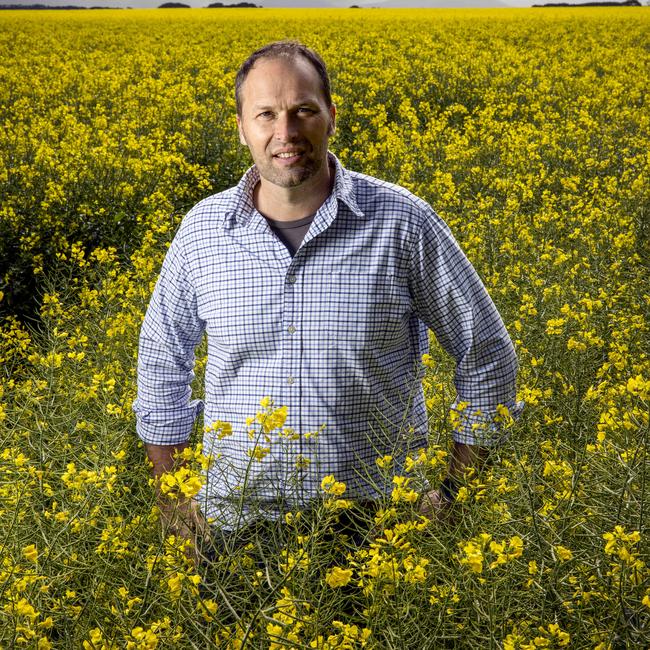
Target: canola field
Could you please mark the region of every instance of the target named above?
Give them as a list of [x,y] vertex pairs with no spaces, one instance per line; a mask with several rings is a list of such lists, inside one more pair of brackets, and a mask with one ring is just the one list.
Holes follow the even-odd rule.
[[[0,647],[53,648],[373,648],[650,648],[650,556],[648,531],[650,366],[648,341],[650,220],[649,8],[574,10],[162,10],[0,12]],[[322,544],[334,518],[351,505],[336,477],[324,477],[322,502],[307,529],[299,513],[290,513],[281,528],[206,566],[195,564],[183,540],[164,534],[132,412],[139,327],[166,247],[186,210],[203,197],[233,185],[251,163],[235,132],[233,81],[238,66],[253,49],[278,38],[296,38],[319,51],[329,65],[339,120],[331,148],[348,167],[401,184],[430,202],[448,224],[483,278],[516,344],[520,365],[518,392],[527,405],[521,419],[502,422],[509,436],[481,471],[466,473],[453,517],[440,523],[415,515],[415,489],[424,477],[436,484],[445,474],[452,429],[453,368],[432,339],[424,383],[430,415],[431,445],[413,456],[376,518],[367,546],[354,550],[342,539]],[[170,500],[196,493],[205,459],[196,443],[187,453],[187,466],[165,478]],[[282,409],[260,396],[260,412],[250,417],[266,434],[282,439]],[[199,355],[195,390],[200,395],[204,357]],[[391,457],[376,459],[390,477]]]

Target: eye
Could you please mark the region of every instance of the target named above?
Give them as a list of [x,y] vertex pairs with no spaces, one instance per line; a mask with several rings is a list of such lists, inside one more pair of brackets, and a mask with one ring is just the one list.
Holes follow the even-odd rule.
[[309,114],[313,114],[315,113],[314,109],[313,109],[309,107],[301,107],[298,109],[298,113]]
[[258,118],[265,119],[270,119],[273,115],[274,114],[270,111],[261,111],[257,116]]

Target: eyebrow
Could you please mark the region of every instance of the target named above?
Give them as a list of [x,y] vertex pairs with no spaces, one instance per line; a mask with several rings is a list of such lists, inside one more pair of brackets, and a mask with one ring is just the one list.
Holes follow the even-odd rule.
[[[313,99],[305,98],[298,101],[291,105],[294,106],[303,106],[307,105],[311,106],[315,106],[319,103]],[[259,111],[260,110],[273,110],[275,106],[265,103],[261,103],[255,104],[255,102],[252,106],[253,110]]]

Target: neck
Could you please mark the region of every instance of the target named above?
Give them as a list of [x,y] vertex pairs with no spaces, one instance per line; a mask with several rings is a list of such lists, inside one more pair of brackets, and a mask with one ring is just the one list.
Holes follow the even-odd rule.
[[291,221],[300,219],[315,213],[325,201],[332,191],[335,175],[328,162],[323,168],[323,172],[295,187],[283,187],[275,185],[262,178],[254,189],[253,198],[255,206],[262,215],[278,221]]

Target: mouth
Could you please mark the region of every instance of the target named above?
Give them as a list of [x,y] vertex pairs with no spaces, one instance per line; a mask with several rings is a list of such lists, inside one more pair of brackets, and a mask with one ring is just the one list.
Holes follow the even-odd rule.
[[283,164],[291,164],[300,160],[304,153],[304,152],[296,150],[290,150],[288,151],[283,151],[273,154],[273,157],[278,160]]

